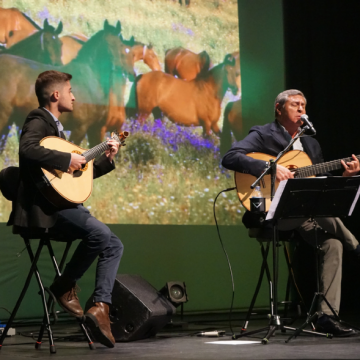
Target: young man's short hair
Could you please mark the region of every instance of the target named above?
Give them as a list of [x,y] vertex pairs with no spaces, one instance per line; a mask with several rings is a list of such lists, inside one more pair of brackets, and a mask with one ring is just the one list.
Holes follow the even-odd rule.
[[39,102],[39,106],[44,106],[49,103],[52,93],[56,90],[56,86],[64,83],[72,79],[72,75],[70,74],[57,71],[53,70],[49,70],[39,74],[35,84],[35,92]]

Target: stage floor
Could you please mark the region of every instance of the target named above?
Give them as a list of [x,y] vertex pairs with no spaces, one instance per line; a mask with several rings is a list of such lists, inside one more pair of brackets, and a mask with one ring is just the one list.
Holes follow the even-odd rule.
[[[6,339],[0,354],[0,359],[64,359],[69,360],[78,359],[85,360],[136,359],[153,360],[197,360],[258,359],[360,359],[360,337],[342,338],[329,339],[306,335],[301,335],[289,343],[285,343],[291,332],[285,334],[278,330],[267,345],[262,345],[261,340],[266,332],[232,341],[227,321],[219,321],[218,316],[207,316],[205,320],[187,318],[188,328],[173,327],[158,333],[156,337],[139,341],[124,343],[117,343],[114,349],[109,349],[97,343],[97,350],[90,350],[85,341],[80,340],[81,335],[75,323],[62,323],[53,327],[57,353],[50,356],[48,342],[43,343],[41,350],[35,350],[32,334],[39,330],[37,326],[17,327],[18,335]],[[209,331],[214,329],[226,331],[227,335],[219,338],[199,337],[194,334],[200,331]],[[249,325],[248,331],[267,326],[267,322],[262,316],[262,319],[252,320]],[[233,329],[237,334],[240,328],[234,325],[242,324],[241,320],[233,321]],[[295,325],[302,323],[301,319]]]

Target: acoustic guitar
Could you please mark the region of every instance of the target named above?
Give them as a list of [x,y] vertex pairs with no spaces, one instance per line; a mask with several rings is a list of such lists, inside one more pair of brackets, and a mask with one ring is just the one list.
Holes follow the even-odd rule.
[[[81,169],[70,173],[61,171],[54,169],[47,169],[41,168],[40,173],[36,176],[32,175],[39,189],[46,198],[56,207],[63,208],[75,206],[84,202],[90,197],[92,191],[93,179],[93,160],[99,155],[106,151],[109,147],[106,141],[88,150],[82,148],[62,138],[54,136],[50,136],[40,140],[40,145],[48,149],[64,152],[81,154],[85,157],[86,162]],[[125,146],[125,139],[129,136],[129,132],[125,131],[119,134],[117,133],[111,133],[111,139],[117,141],[121,146]],[[36,180],[40,174],[42,181]]]
[[[311,160],[307,154],[303,151],[297,150],[292,150],[287,153],[279,160],[277,164],[284,166],[294,173],[294,178],[303,178],[310,177],[330,171],[342,168],[341,159],[313,165]],[[254,190],[250,188],[256,178],[253,175],[235,172],[235,180],[238,196],[243,206],[248,210],[250,210],[250,199]],[[259,183],[263,195],[266,200],[266,211],[269,210],[271,203],[270,196],[271,198],[271,184],[270,175],[266,175],[263,179],[264,181]],[[259,160],[268,161],[271,159],[275,159],[276,157],[262,153],[250,153],[246,156]],[[343,159],[345,163],[353,160],[353,157]],[[275,189],[277,189],[279,183],[276,179]],[[356,157],[360,159],[360,155]]]

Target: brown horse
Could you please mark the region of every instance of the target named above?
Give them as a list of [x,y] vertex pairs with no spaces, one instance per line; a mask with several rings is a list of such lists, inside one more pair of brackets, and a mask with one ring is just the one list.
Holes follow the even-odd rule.
[[154,50],[152,44],[146,45],[140,42],[135,42],[132,48],[134,56],[134,62],[136,62],[142,59],[144,63],[149,66],[151,70],[156,71],[161,71],[161,66],[158,59],[157,55]]
[[182,47],[177,47],[166,51],[165,56],[165,72],[169,74],[173,75],[185,80],[191,80],[195,79],[198,75],[203,76],[209,70],[210,64],[210,57],[206,51],[197,54],[189,50]]
[[238,90],[236,82],[235,60],[231,54],[225,56],[224,61],[210,70],[203,78],[199,78],[189,81],[185,81],[181,79],[177,79],[170,75],[160,72],[151,72],[138,76],[134,85],[128,106],[134,105],[133,100],[135,99],[139,122],[143,123],[154,109],[158,108],[172,121],[181,125],[190,126],[202,126],[205,134],[209,135],[212,129],[217,135],[220,131],[217,124],[221,111],[221,103],[226,92],[229,87],[234,95]]
[[84,44],[88,39],[83,35],[82,36],[76,35],[68,35],[60,37],[60,40],[62,44],[61,49],[61,60],[64,65],[68,64],[70,62],[74,59],[75,59],[78,53]]
[[90,38],[81,49],[76,59],[64,66],[56,68],[10,55],[0,55],[0,109],[0,126],[2,138],[8,134],[8,126],[14,124],[21,126],[27,114],[38,105],[34,90],[35,81],[39,73],[50,69],[54,69],[73,74],[71,83],[76,100],[73,112],[64,114],[61,119],[65,129],[71,131],[70,140],[79,145],[87,132],[91,147],[101,141],[100,130],[107,118],[109,103],[109,95],[114,76],[118,77],[133,76],[133,52],[121,42],[118,36],[120,25],[119,21],[116,27],[110,26],[106,19],[103,29]]
[[0,43],[6,44],[7,49],[17,42],[22,40],[30,35],[34,32],[41,29],[38,25],[27,16],[15,8],[7,8],[9,9],[0,8]]
[[[114,79],[114,83],[111,89],[108,117],[105,124],[101,130],[101,135],[104,137],[109,128],[115,128],[120,131],[126,119],[124,96],[126,86],[126,82],[121,79],[116,80]],[[161,66],[152,45],[146,45],[140,42],[134,41],[134,39],[124,40],[120,35],[120,39],[127,45],[131,46],[134,56],[134,63],[141,60],[150,67],[151,70],[156,71],[161,71]]]
[[244,136],[243,130],[242,109],[241,99],[234,102],[229,102],[226,106],[224,113],[223,126],[220,138],[220,152],[223,156],[227,150],[229,150],[232,144],[232,140],[231,131],[237,141],[241,140]]
[[144,63],[149,66],[151,70],[156,71],[161,71],[161,66],[158,59],[157,55],[153,48],[152,44],[146,45],[140,42],[135,40],[133,36],[128,40],[123,38],[122,34],[120,34],[120,38],[122,42],[126,45],[131,47],[133,51],[134,57],[134,63],[138,61],[143,60]]
[[1,53],[19,56],[42,63],[58,66],[62,65],[61,58],[61,43],[58,37],[62,30],[63,26],[62,22],[60,21],[56,29],[48,23],[48,19],[45,19],[43,29],[37,30],[31,35],[17,43],[10,48],[3,50]]

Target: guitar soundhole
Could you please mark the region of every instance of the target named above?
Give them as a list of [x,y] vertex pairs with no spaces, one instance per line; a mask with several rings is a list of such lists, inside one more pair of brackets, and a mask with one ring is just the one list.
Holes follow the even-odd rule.
[[81,175],[82,177],[83,172],[80,170],[75,170],[73,173],[73,177],[76,178],[80,177]]
[[298,169],[298,166],[294,165],[288,165],[285,167],[291,171],[292,170]]

